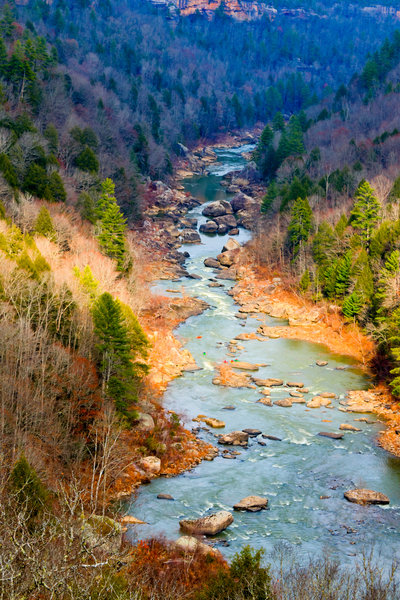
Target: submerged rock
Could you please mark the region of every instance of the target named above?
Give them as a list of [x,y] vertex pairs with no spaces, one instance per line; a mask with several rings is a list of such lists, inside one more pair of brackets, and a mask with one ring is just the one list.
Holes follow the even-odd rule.
[[358,432],[362,430],[350,424],[341,424],[339,428],[341,430],[347,431],[351,431]]
[[330,405],[331,405],[331,400],[328,398],[324,398],[321,396],[315,396],[313,399],[308,402],[307,403],[307,407],[310,408],[317,408],[326,407]]
[[235,361],[231,363],[231,366],[236,369],[248,371],[256,371],[260,370],[258,365],[242,361]]
[[249,437],[256,437],[262,433],[262,431],[258,429],[254,429],[248,428],[243,430],[241,430],[249,435]]
[[187,533],[191,534],[212,536],[217,534],[226,529],[234,520],[233,515],[227,511],[220,511],[214,514],[197,519],[192,520],[186,519],[180,521],[180,528]]
[[157,495],[157,499],[167,500],[172,501],[174,501],[174,497],[172,495],[168,494],[161,493]]
[[232,507],[236,510],[243,510],[251,512],[257,512],[267,508],[268,503],[268,499],[257,496],[248,496]]
[[261,436],[265,439],[268,439],[274,441],[282,441],[282,439],[278,437],[272,435],[264,434]]
[[283,380],[279,379],[270,378],[266,379],[262,379],[254,377],[252,377],[252,380],[257,386],[262,387],[270,388],[271,387],[278,387],[283,385]]
[[350,502],[359,504],[363,505],[370,504],[389,504],[390,502],[388,497],[382,493],[367,489],[361,488],[358,488],[351,490],[344,493],[344,497]]
[[304,383],[300,382],[288,382],[285,384],[289,387],[299,388],[303,388],[304,387]]
[[323,437],[327,437],[333,439],[342,439],[344,435],[344,434],[329,432],[319,432],[318,435]]

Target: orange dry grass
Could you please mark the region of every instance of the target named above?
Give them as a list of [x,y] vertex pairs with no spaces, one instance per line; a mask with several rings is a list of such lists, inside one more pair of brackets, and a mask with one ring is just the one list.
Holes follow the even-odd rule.
[[[279,286],[267,297],[268,302],[281,308],[286,306],[293,320],[297,319],[300,321],[294,326],[272,327],[268,329],[271,334],[290,339],[296,339],[323,344],[329,348],[332,352],[353,357],[366,367],[374,355],[375,346],[372,340],[362,332],[359,326],[354,323],[347,323],[339,312],[330,308],[326,301],[316,304],[306,298],[301,296],[292,289]],[[247,264],[243,268],[243,275],[238,286],[234,290],[236,300],[241,304],[241,291],[250,285],[252,289],[252,300],[266,299],[264,291],[266,284],[272,280],[271,273],[260,267],[256,270]],[[319,317],[307,321],[307,313],[317,313]]]

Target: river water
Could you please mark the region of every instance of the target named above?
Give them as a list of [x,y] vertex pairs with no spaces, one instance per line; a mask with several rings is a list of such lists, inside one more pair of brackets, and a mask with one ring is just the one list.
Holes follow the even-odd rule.
[[[256,402],[261,396],[258,390],[225,388],[213,385],[214,365],[230,359],[227,355],[227,343],[239,333],[255,331],[261,322],[255,318],[248,318],[244,325],[234,316],[238,307],[226,292],[234,283],[224,281],[222,288],[208,288],[208,282],[215,274],[203,264],[204,258],[218,255],[228,236],[202,236],[202,244],[182,247],[191,254],[186,263],[188,271],[200,275],[202,280],[160,281],[154,288],[157,293],[172,294],[166,289],[175,289],[206,300],[211,308],[201,315],[189,319],[178,328],[176,333],[193,355],[202,370],[186,374],[170,383],[164,399],[165,408],[178,412],[189,428],[193,426],[192,418],[200,414],[222,419],[226,424],[225,430],[203,431],[200,437],[215,444],[214,433],[254,428],[283,439],[277,442],[259,438],[249,440],[249,445],[234,461],[217,457],[213,462],[204,462],[192,471],[171,479],[159,478],[142,487],[129,506],[129,512],[149,524],[135,527],[132,535],[138,539],[161,534],[172,540],[179,536],[179,519],[195,518],[220,510],[232,510],[232,506],[243,497],[254,494],[269,497],[269,509],[258,513],[234,512],[234,524],[213,539],[225,556],[229,557],[246,544],[265,548],[267,557],[282,542],[289,542],[300,556],[316,556],[325,551],[339,555],[342,561],[352,561],[368,548],[374,548],[388,564],[400,551],[400,461],[379,448],[374,441],[382,425],[356,422],[357,414],[345,414],[338,409],[348,389],[366,389],[370,384],[349,358],[332,354],[325,347],[312,343],[282,339],[243,342],[244,349],[235,357],[250,362],[269,363],[256,374],[262,378],[271,377],[303,382],[310,391],[308,398],[319,392],[336,392],[338,399],[332,401],[334,408],[307,410],[305,406],[294,404],[292,408],[268,407]],[[208,175],[185,180],[185,189],[204,202],[229,198],[220,183],[222,175],[246,164],[241,154],[251,148],[245,146],[235,149],[217,149],[218,162],[211,166]],[[392,501],[388,507],[364,507],[348,503],[343,496],[344,491],[356,487],[365,487],[386,493]],[[360,433],[346,432],[343,439],[337,441],[317,436],[320,431],[337,432],[340,423],[350,423],[363,429]],[[287,397],[288,390],[277,388],[272,391],[272,400]],[[200,224],[206,220],[201,214],[203,205],[190,212],[188,216],[197,218]],[[254,315],[267,324],[276,325],[283,322],[263,315]],[[243,243],[250,238],[250,233],[242,229],[236,239]],[[156,499],[159,493],[170,493],[176,500],[168,501]],[[317,359],[328,360],[328,365],[322,368],[315,365]],[[236,406],[234,411],[223,410],[226,405]]]

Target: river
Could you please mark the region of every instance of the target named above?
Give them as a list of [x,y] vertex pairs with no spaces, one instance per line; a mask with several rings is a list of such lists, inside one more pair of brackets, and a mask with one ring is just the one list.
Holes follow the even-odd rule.
[[[261,394],[257,390],[224,388],[213,385],[214,364],[229,360],[226,343],[240,333],[255,331],[260,323],[254,318],[248,318],[244,325],[234,316],[238,307],[226,292],[234,283],[224,281],[221,288],[208,288],[209,279],[215,274],[203,265],[204,258],[218,255],[228,236],[201,236],[202,244],[181,247],[191,254],[185,265],[189,271],[202,276],[201,280],[184,279],[178,282],[159,281],[154,290],[168,295],[167,289],[177,289],[206,300],[211,308],[199,316],[191,317],[177,329],[176,333],[193,355],[202,370],[186,374],[170,383],[164,398],[164,406],[179,413],[189,428],[193,426],[192,418],[201,414],[221,419],[226,422],[225,432],[255,427],[268,434],[280,437],[282,441],[253,439],[235,460],[226,460],[220,456],[211,462],[204,462],[195,469],[172,479],[160,478],[142,487],[129,506],[129,512],[149,524],[133,528],[136,539],[162,534],[171,540],[179,537],[179,519],[194,518],[220,510],[232,510],[232,505],[247,495],[267,496],[270,509],[257,513],[234,513],[234,523],[214,540],[225,556],[230,557],[245,544],[266,549],[267,558],[281,542],[289,542],[300,556],[316,556],[325,551],[339,555],[344,562],[353,560],[367,548],[375,548],[387,564],[400,550],[400,461],[377,446],[375,440],[382,424],[356,422],[357,414],[346,414],[338,410],[347,390],[368,388],[369,382],[348,357],[334,355],[321,345],[284,339],[243,342],[245,349],[236,355],[238,359],[270,365],[259,370],[259,377],[281,378],[287,381],[302,381],[310,390],[310,397],[319,392],[335,392],[339,398],[333,401],[333,409],[306,410],[305,406],[294,404],[292,408],[269,407],[256,403]],[[241,154],[251,148],[244,146],[238,149],[217,149],[218,161],[210,167],[209,174],[184,180],[186,190],[204,202],[229,198],[220,183],[222,175],[246,164]],[[343,496],[344,491],[356,487],[365,487],[386,493],[392,502],[386,507],[364,507],[348,503]],[[363,429],[360,433],[346,432],[343,439],[337,441],[317,436],[320,431],[336,432],[341,423],[350,423]],[[200,224],[206,220],[201,214],[204,205],[191,211],[188,216],[197,218]],[[287,396],[287,390],[276,388],[272,393],[272,401]],[[261,315],[254,315],[267,324],[276,325],[283,322]],[[250,233],[242,228],[237,238],[242,244],[250,238]],[[201,437],[215,444],[214,431],[202,431]],[[171,494],[176,500],[168,501],[156,499],[159,493]],[[314,365],[317,359],[328,360],[328,365],[323,368]],[[236,411],[223,410],[225,405],[235,405]]]

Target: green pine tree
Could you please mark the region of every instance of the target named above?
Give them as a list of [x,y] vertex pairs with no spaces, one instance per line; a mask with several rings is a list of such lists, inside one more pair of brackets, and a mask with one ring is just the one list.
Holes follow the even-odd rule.
[[314,237],[312,244],[312,254],[314,259],[317,264],[321,266],[325,264],[329,261],[331,255],[334,249],[335,236],[331,226],[324,220],[319,226],[316,234]]
[[340,239],[343,235],[348,225],[348,219],[346,215],[342,214],[338,222],[335,227],[335,231]]
[[301,278],[299,283],[299,287],[302,292],[306,292],[309,288],[311,283],[309,270],[307,269],[306,269],[303,274]]
[[294,257],[298,254],[303,244],[307,242],[313,227],[313,217],[312,210],[308,202],[307,198],[298,198],[294,203],[291,213],[291,220],[288,227],[289,244]]
[[359,230],[361,238],[367,249],[369,249],[370,241],[375,227],[379,220],[380,204],[374,193],[373,189],[367,181],[363,181],[359,186],[355,194],[355,203],[351,215],[351,224],[355,229]]
[[109,398],[113,399],[118,413],[130,420],[136,416],[128,411],[129,404],[136,400],[139,376],[142,371],[140,364],[135,363],[136,353],[143,354],[142,348],[135,348],[134,343],[137,338],[130,329],[124,316],[124,312],[119,301],[113,299],[111,295],[107,292],[100,295],[93,305],[92,313],[94,324],[94,329],[99,341],[97,347],[100,354],[100,367],[104,392]]
[[374,277],[371,268],[368,254],[365,249],[362,249],[354,265],[354,276],[356,277],[355,290],[365,303],[369,301],[373,295],[374,291]]
[[272,208],[273,208],[274,202],[277,197],[279,192],[278,187],[275,180],[273,180],[267,189],[267,193],[263,197],[261,205],[261,213],[265,214],[269,213]]
[[335,295],[340,298],[345,296],[349,287],[350,283],[352,264],[352,258],[351,251],[347,251],[344,255],[338,262],[337,267],[336,274],[335,291]]
[[98,173],[99,169],[99,162],[93,150],[87,145],[76,157],[74,161],[75,166],[81,170],[91,173]]
[[363,305],[362,300],[355,290],[351,295],[346,298],[343,303],[342,310],[343,313],[347,318],[352,319],[358,316],[360,313]]
[[117,260],[118,270],[123,270],[125,267],[127,255],[125,236],[126,225],[126,221],[121,212],[114,195],[115,186],[111,179],[106,179],[102,184],[102,193],[97,204],[97,211],[98,219],[97,223],[98,231],[97,237],[100,246],[106,255]]
[[48,190],[47,199],[53,201],[59,202],[63,202],[67,199],[67,195],[65,190],[63,181],[61,177],[57,171],[53,171],[48,178],[48,182],[47,186]]

